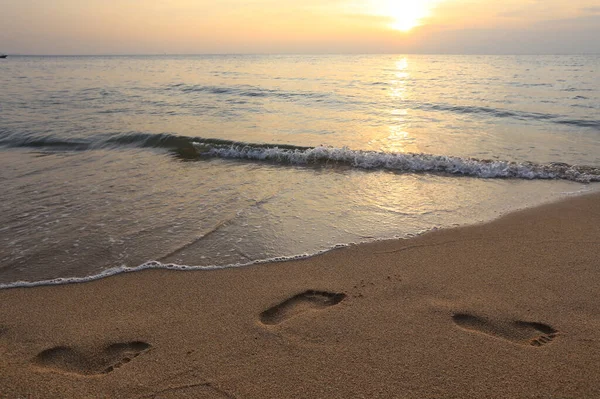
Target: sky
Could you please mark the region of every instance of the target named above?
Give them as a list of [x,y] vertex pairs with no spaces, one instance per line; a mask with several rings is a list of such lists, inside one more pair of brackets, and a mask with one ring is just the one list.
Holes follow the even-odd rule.
[[366,53],[493,54],[531,54],[600,53],[600,0],[276,0],[0,0],[0,53],[17,54],[136,54],[313,53]]

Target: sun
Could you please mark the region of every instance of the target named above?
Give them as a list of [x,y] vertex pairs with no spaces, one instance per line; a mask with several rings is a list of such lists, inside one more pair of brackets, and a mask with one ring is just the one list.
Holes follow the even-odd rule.
[[424,19],[430,16],[433,6],[434,0],[376,0],[376,4],[377,14],[388,17],[393,20],[389,27],[396,30],[406,32],[416,27],[421,25]]

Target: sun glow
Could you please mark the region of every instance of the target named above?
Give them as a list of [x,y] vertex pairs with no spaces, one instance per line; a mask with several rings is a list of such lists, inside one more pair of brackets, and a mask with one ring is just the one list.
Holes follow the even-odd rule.
[[379,0],[375,6],[377,10],[377,14],[391,18],[393,20],[390,26],[393,29],[406,32],[422,24],[424,19],[430,16],[434,4],[434,0]]

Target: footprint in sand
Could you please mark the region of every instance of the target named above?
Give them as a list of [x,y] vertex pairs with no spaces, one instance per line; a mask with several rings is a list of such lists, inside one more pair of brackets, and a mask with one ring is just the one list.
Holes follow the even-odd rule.
[[260,319],[263,324],[270,325],[278,324],[307,311],[321,309],[338,304],[347,296],[343,293],[334,293],[319,291],[309,290],[292,297],[268,309],[261,313]]
[[111,344],[93,353],[86,354],[76,349],[66,346],[57,346],[40,352],[33,361],[39,366],[83,375],[96,375],[109,373],[135,358],[149,349],[151,345],[145,342],[139,341],[124,343],[117,343]]
[[453,319],[456,324],[463,329],[489,335],[498,338],[504,339],[514,343],[539,347],[552,342],[559,332],[547,324],[534,322],[516,321],[493,321],[480,317],[465,313],[454,314]]

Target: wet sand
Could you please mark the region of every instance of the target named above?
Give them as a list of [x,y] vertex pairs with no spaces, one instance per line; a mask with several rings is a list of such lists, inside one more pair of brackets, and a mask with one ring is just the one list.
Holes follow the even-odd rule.
[[0,291],[0,398],[399,398],[600,398],[600,195],[594,194],[511,214],[488,224],[433,232],[410,240],[394,240],[350,247],[305,260],[207,272],[143,271],[84,284]]

